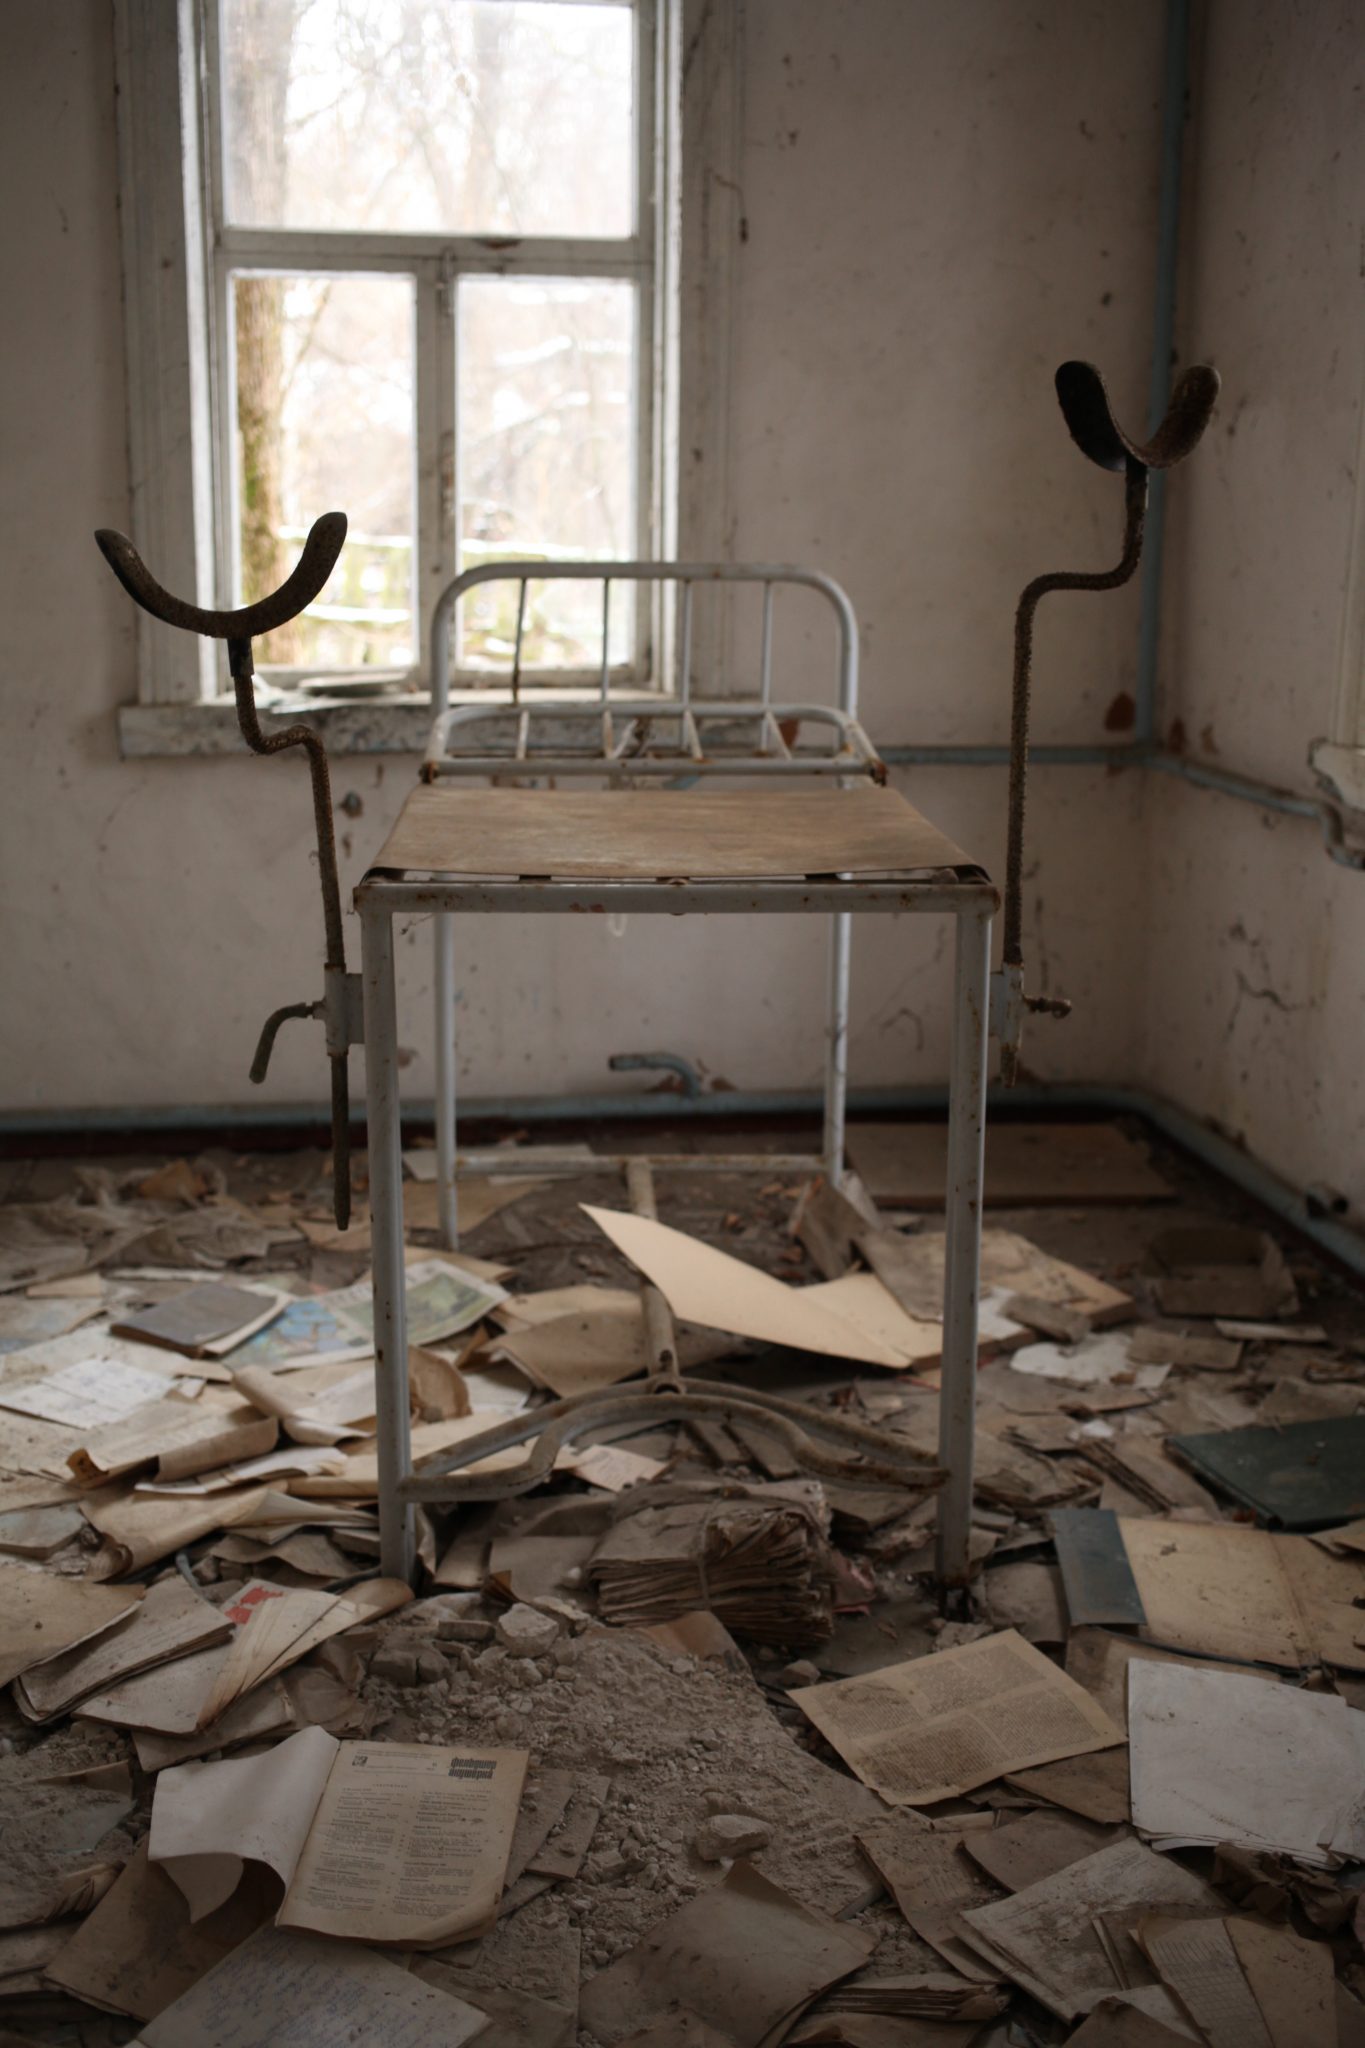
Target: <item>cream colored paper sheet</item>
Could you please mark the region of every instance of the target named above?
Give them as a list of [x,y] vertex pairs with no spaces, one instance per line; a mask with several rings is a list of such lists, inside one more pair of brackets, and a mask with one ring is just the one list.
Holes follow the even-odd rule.
[[1009,1630],[960,1648],[882,1668],[871,1675],[794,1690],[789,1695],[862,1780],[893,1805],[924,1805],[960,1794],[1014,1769],[1105,1749],[1123,1742],[1123,1733],[1085,1692],[1015,1631]]
[[340,1744],[318,1727],[307,1727],[255,1758],[173,1767],[158,1777],[153,1807],[149,1855],[177,1882],[196,1922],[232,1897],[247,1861],[265,1863],[287,1886],[278,1925],[410,1948],[436,1947],[486,1931],[496,1916],[529,1758],[521,1751],[362,1742]]
[[555,1459],[555,1469],[568,1471],[591,1484],[613,1493],[656,1478],[667,1469],[662,1461],[632,1451],[625,1445],[591,1445],[584,1447],[564,1447]]
[[[165,1400],[170,1380],[169,1370],[160,1371],[97,1354],[20,1381],[0,1382],[0,1407],[79,1429],[101,1429],[119,1423],[138,1410]],[[25,1354],[25,1363],[31,1363],[31,1354]]]
[[526,1752],[360,1742],[341,1745],[323,1792],[278,1923],[336,1936],[417,1948],[438,1947],[485,1932],[495,1921],[529,1758]]
[[45,1721],[66,1712],[84,1698],[98,1694],[120,1680],[229,1639],[233,1623],[177,1575],[150,1587],[140,1605],[93,1642],[74,1648],[29,1669],[16,1681],[15,1696],[22,1711],[32,1720]]
[[317,1936],[264,1928],[234,1951],[146,2027],[139,2038],[144,2048],[275,2048],[286,2040],[292,2048],[337,2048],[342,2041],[383,2044],[383,2048],[458,2048],[486,2028],[486,2016],[476,2007],[364,1948],[342,1948]]
[[92,1579],[106,1579],[127,1575],[171,1555],[210,1532],[229,1527],[240,1518],[249,1517],[266,1497],[267,1488],[250,1486],[204,1499],[184,1500],[137,1494],[120,1480],[87,1496],[80,1505],[86,1518],[105,1540],[90,1571]]
[[[664,1295],[676,1317],[755,1340],[890,1367],[904,1367],[914,1362],[914,1353],[904,1345],[894,1345],[860,1321],[826,1304],[824,1285],[799,1290],[684,1233],[641,1216],[583,1205],[585,1212]],[[936,1351],[942,1339],[936,1332]]]
[[627,1296],[623,1302],[567,1313],[550,1320],[522,1322],[505,1330],[490,1348],[493,1357],[509,1360],[532,1381],[561,1397],[602,1389],[644,1372],[649,1361],[639,1296]]
[[202,1403],[165,1398],[140,1408],[119,1421],[91,1433],[67,1462],[80,1482],[94,1486],[154,1461],[159,1479],[174,1481],[238,1460],[257,1457],[273,1449],[278,1437],[278,1422],[241,1403],[228,1408],[208,1403],[207,1395]]
[[1223,1918],[1148,1915],[1136,1922],[1136,1938],[1162,1980],[1194,2022],[1208,2048],[1273,2048],[1272,2040]]
[[1308,2041],[1330,2048],[1335,2038],[1333,1953],[1327,1942],[1303,1939],[1288,1927],[1244,1917],[1232,1917],[1224,1925],[1275,2048],[1296,2048]]
[[0,1687],[40,1662],[94,1639],[136,1609],[144,1595],[141,1587],[104,1587],[0,1561]]
[[246,1861],[265,1863],[287,1886],[294,1875],[324,1785],[340,1745],[322,1729],[309,1726],[256,1757],[212,1763],[192,1763],[164,1770],[156,1779],[149,1844],[150,1860],[162,1866],[184,1894],[194,1923],[224,1904],[236,1890]]
[[[297,1373],[281,1377],[261,1367],[245,1368],[234,1376],[235,1390],[264,1415],[276,1418],[295,1443],[307,1446],[326,1446],[371,1433],[358,1425],[374,1414],[374,1369],[369,1363],[353,1374],[349,1374],[327,1393],[309,1400],[297,1386]],[[355,1406],[361,1411],[354,1419],[348,1411]]]
[[245,1484],[268,1482],[287,1477],[306,1477],[344,1471],[346,1460],[336,1445],[303,1446],[287,1445],[254,1457],[204,1471],[199,1477],[164,1481],[158,1478],[135,1481],[134,1493],[175,1499],[200,1498],[231,1490]]
[[959,1926],[974,1948],[1058,2016],[1069,2021],[1101,1997],[1121,1989],[1094,1923],[1100,1915],[1132,1915],[1130,1926],[1143,1911],[1218,1912],[1222,1901],[1201,1879],[1132,1838],[1118,1841],[1003,1901],[961,1912]]

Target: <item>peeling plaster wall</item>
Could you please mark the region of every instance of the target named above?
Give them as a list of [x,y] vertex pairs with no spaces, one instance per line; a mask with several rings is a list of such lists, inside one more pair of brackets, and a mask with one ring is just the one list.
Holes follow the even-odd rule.
[[[1002,739],[1006,730],[1012,602],[1023,579],[1045,567],[1108,563],[1117,548],[1117,489],[1070,449],[1050,394],[1051,369],[1068,353],[1094,355],[1130,414],[1145,388],[1159,131],[1160,11],[1082,0],[936,7],[914,0],[700,0],[690,7],[681,547],[819,562],[849,587],[865,629],[864,700],[869,728],[884,741]],[[261,1095],[245,1082],[255,1032],[269,1008],[316,994],[320,937],[305,776],[294,761],[118,758],[113,713],[134,691],[132,614],[90,544],[92,527],[127,524],[127,465],[110,13],[94,0],[12,0],[6,11],[0,158],[14,202],[5,212],[3,604],[8,636],[0,810],[7,940],[0,1050],[4,1105],[20,1109],[317,1101],[326,1090],[319,1032],[290,1026]],[[604,1087],[609,1051],[670,1045],[737,1086],[812,1086],[820,1080],[825,933],[804,920],[633,923],[622,941],[593,919],[471,923],[462,942],[462,1085],[469,1095]],[[1071,1024],[1035,1027],[1028,1051],[1034,1070],[1070,1077],[1131,1075],[1140,1057],[1141,793],[1136,777],[1043,770],[1035,781],[1029,916],[1040,939],[1038,982],[1077,1000]],[[854,958],[854,1082],[941,1080],[946,1068],[947,937],[927,919],[863,930]],[[1135,597],[1064,599],[1043,615],[1038,652],[1040,738],[1096,739],[1133,676]],[[897,778],[959,841],[999,870],[1003,845],[1004,772],[943,771]],[[394,815],[412,764],[355,757],[335,764],[336,798],[360,794],[364,816],[339,819],[347,890]],[[402,936],[402,1032],[412,1096],[430,1095],[429,934],[420,926]],[[793,611],[782,642],[793,694],[822,686],[830,653],[813,618]],[[750,640],[738,621],[718,645],[738,675]]]
[[[1358,7],[1317,0],[1210,0],[1196,82],[1182,308],[1182,357],[1215,361],[1225,381],[1213,432],[1173,489],[1162,661],[1164,727],[1194,757],[1286,787],[1308,791],[1307,747],[1331,730],[1355,494],[1365,355],[1365,21]],[[1312,822],[1273,816],[1157,775],[1148,789],[1151,880],[1147,1079],[1151,1086],[1220,1126],[1292,1182],[1328,1181],[1365,1209],[1365,1087],[1359,1049],[1365,1002],[1365,878],[1330,863]]]

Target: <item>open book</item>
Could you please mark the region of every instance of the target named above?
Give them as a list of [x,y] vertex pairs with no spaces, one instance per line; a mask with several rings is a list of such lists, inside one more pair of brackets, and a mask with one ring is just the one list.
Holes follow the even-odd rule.
[[308,1727],[258,1757],[165,1769],[157,1779],[148,1852],[184,1893],[194,1922],[214,1911],[234,1894],[246,1860],[265,1862],[287,1887],[277,1925],[397,1947],[432,1948],[484,1933],[495,1921],[528,1762],[525,1752],[369,1742],[339,1743],[318,1727]]

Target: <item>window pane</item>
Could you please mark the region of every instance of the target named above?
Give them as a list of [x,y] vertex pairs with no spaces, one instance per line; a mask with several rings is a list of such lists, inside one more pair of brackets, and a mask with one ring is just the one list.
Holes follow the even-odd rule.
[[[633,285],[613,279],[464,279],[459,286],[458,392],[461,566],[517,557],[563,560],[632,556],[637,552],[634,396],[636,297]],[[533,586],[528,596],[522,661],[529,666],[596,668],[601,658],[601,585],[550,582]],[[515,622],[515,584],[478,586],[463,604],[463,662],[473,665],[510,663]],[[612,591],[610,660],[623,663],[631,656],[634,592],[623,584]]]
[[239,225],[360,231],[625,237],[633,231],[633,20],[630,5],[578,0],[221,0],[221,72],[225,218]]
[[413,279],[404,277],[234,274],[230,282],[236,379],[234,428],[240,602],[253,601],[275,587],[292,566],[309,525],[325,510],[342,509],[351,521],[347,543],[330,583],[299,620],[261,640],[257,659],[279,665],[408,667],[416,661],[413,610],[414,458]]

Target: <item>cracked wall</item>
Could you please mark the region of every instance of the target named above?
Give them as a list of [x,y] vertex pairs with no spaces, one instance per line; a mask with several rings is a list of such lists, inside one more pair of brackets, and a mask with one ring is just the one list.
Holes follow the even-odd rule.
[[[1161,48],[1158,12],[1085,0],[946,9],[904,0],[718,0],[688,13],[694,40],[684,243],[683,548],[816,562],[848,585],[863,624],[866,722],[882,741],[1000,741],[1007,731],[1011,614],[1019,586],[1040,569],[1109,561],[1121,520],[1115,485],[1076,456],[1057,416],[1050,375],[1065,355],[1094,356],[1127,412],[1142,404],[1155,241]],[[315,993],[320,942],[306,782],[297,762],[118,758],[114,709],[134,692],[133,616],[89,539],[95,525],[127,526],[126,432],[110,10],[13,0],[7,11],[0,152],[24,201],[4,221],[10,311],[0,392],[8,463],[0,567],[9,635],[0,824],[9,894],[0,1056],[4,1106],[31,1110],[316,1102],[326,1090],[319,1032],[290,1026],[262,1092],[245,1075],[263,1015]],[[472,921],[461,938],[461,1084],[466,1095],[607,1087],[607,1053],[663,1044],[739,1087],[815,1087],[821,1078],[824,932],[800,919],[633,922],[622,941],[591,919]],[[1033,1027],[1026,1056],[1034,1071],[1070,1078],[1131,1078],[1141,1054],[1142,794],[1137,777],[1040,770],[1033,786],[1030,898],[1040,984],[1075,998],[1071,1022]],[[949,963],[931,922],[900,920],[858,934],[851,1071],[854,1083],[938,1082],[946,1070]],[[1117,696],[1133,690],[1136,596],[1128,592],[1043,608],[1037,654],[1039,739],[1102,739]],[[999,871],[1003,859],[1004,772],[899,772],[896,782],[961,843]],[[335,764],[336,799],[359,795],[363,814],[340,817],[344,891],[383,837],[415,763],[354,757]],[[429,930],[415,925],[400,940],[406,1088],[430,1094]],[[833,659],[813,617],[793,607],[779,643],[797,697]],[[739,676],[753,639],[739,622],[715,642]]]
[[[1365,41],[1359,9],[1313,0],[1299,6],[1210,0],[1195,72],[1180,323],[1182,360],[1213,360],[1225,380],[1218,413],[1207,440],[1173,485],[1161,651],[1163,730],[1195,758],[1284,787],[1308,790],[1307,747],[1331,728],[1357,480],[1354,474],[1365,368],[1365,122]],[[1149,1085],[1217,1125],[1292,1182],[1326,1181],[1365,1209],[1365,1088],[1358,1048],[1365,991],[1365,878],[1330,863],[1314,822],[1264,812],[1160,775],[1146,790],[1150,880],[1146,1078]]]

